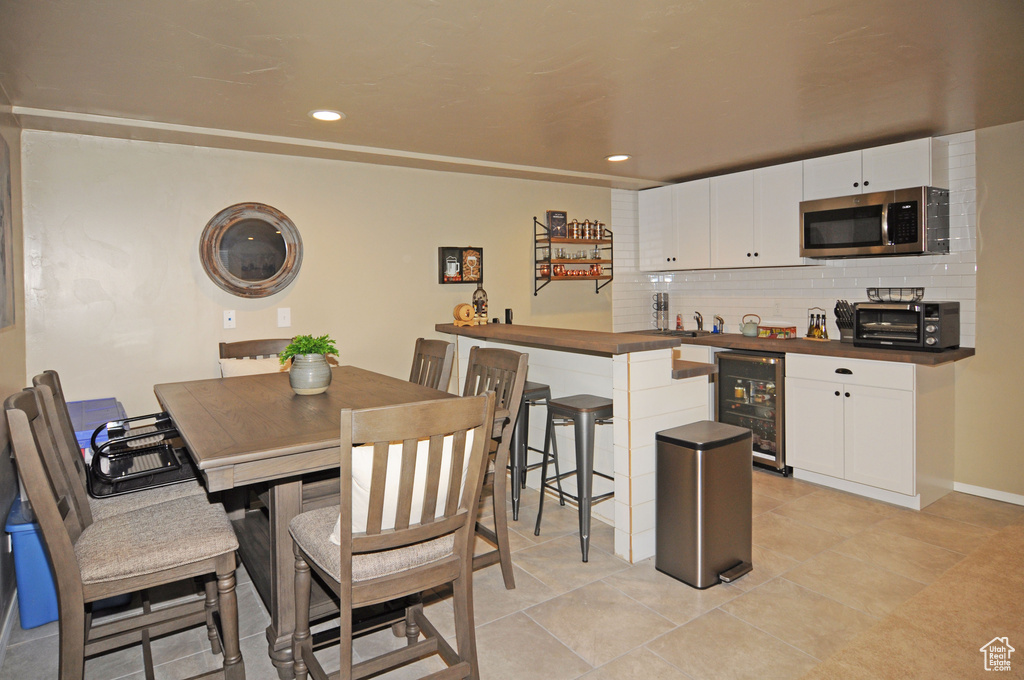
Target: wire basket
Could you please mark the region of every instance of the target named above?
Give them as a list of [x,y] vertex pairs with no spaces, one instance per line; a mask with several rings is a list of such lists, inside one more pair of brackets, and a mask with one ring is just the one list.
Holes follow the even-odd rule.
[[888,288],[866,288],[869,301],[874,302],[899,303],[907,303],[920,301],[924,295],[924,287],[892,287]]

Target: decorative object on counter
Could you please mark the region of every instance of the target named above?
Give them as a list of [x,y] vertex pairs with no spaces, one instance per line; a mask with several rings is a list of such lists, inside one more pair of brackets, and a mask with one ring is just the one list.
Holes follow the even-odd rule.
[[757,337],[769,339],[792,339],[797,337],[797,328],[793,326],[765,325],[759,325],[758,330]]
[[290,385],[297,395],[313,395],[325,392],[331,383],[332,376],[331,369],[326,359],[327,355],[338,356],[338,351],[333,340],[327,335],[316,337],[309,335],[297,335],[279,356],[279,360],[283,365],[288,359],[292,360],[289,376]]
[[682,315],[677,313],[676,318],[676,330],[684,330],[682,319]]
[[805,339],[824,341],[828,340],[826,317],[825,310],[819,307],[813,307],[808,309],[808,327]]
[[887,288],[873,287],[866,290],[869,301],[873,302],[892,303],[903,303],[918,302],[924,298],[925,287],[891,287]]
[[725,325],[724,318],[717,314],[713,316],[713,326],[712,333],[717,334],[721,334],[725,333]]
[[513,324],[513,310],[510,308],[505,308],[505,324]]
[[454,325],[458,327],[465,326],[472,326],[474,316],[473,305],[465,303],[461,303],[456,305],[453,311],[454,319]]
[[[598,221],[573,219],[564,229],[552,227],[552,211],[548,211],[548,225],[543,224],[534,216],[535,243],[534,264],[535,295],[552,280],[595,280],[595,293],[599,291],[613,279],[612,233]],[[582,248],[568,249],[561,244],[573,244],[587,246]],[[555,218],[556,227],[562,220]]]
[[669,330],[668,320],[669,318],[669,293],[653,293],[653,304],[652,302],[653,315],[656,329],[660,331]]
[[438,283],[444,284],[457,283],[481,283],[483,279],[483,253],[481,247],[438,247]]
[[548,210],[546,214],[547,218],[547,229],[551,237],[556,238],[568,238],[567,227],[568,227],[567,214],[565,211]]
[[694,315],[694,319],[697,326],[697,331],[703,331],[703,317],[699,311],[695,311]]
[[838,300],[834,309],[837,327],[839,330],[841,342],[851,343],[853,340],[854,310],[852,305],[847,300]]
[[[741,322],[741,334],[748,337],[757,337],[759,326],[761,322],[761,318],[755,314],[747,314],[742,317]],[[748,321],[746,320],[751,317],[756,319],[756,321]]]
[[486,292],[482,287],[482,283],[477,283],[477,289],[473,292],[472,301],[476,325],[483,325],[487,323],[488,303],[488,298]]

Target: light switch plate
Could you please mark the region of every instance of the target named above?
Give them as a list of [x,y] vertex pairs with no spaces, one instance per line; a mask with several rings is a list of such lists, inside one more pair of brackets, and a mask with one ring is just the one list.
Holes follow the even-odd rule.
[[290,308],[277,308],[277,326],[281,328],[291,327]]
[[223,315],[223,327],[226,329],[234,329],[236,326],[236,321],[235,310],[224,310]]

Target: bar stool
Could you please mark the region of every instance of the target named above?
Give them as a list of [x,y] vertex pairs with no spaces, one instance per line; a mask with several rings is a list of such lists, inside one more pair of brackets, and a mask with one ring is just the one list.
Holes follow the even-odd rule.
[[[512,437],[512,452],[509,465],[512,479],[511,490],[511,498],[514,522],[518,520],[520,507],[521,490],[526,487],[526,477],[528,472],[540,467],[550,454],[547,443],[551,430],[549,424],[546,428],[544,449],[529,446],[529,415],[531,407],[546,405],[551,398],[550,387],[545,384],[527,381],[524,387],[523,398]],[[530,451],[541,453],[542,459],[532,464],[528,464],[527,457]],[[558,487],[560,502],[564,506],[560,481]],[[557,476],[558,472],[557,456],[554,461]],[[558,448],[553,448],[556,456]]]
[[[588,562],[592,505],[614,496],[614,491],[594,496],[592,492],[593,475],[614,481],[613,476],[593,470],[595,425],[610,423],[613,415],[613,403],[611,399],[584,394],[548,400],[548,436],[545,443],[546,449],[548,438],[553,445],[555,441],[553,426],[558,418],[561,424],[574,423],[576,469],[565,473],[556,473],[555,479],[558,483],[564,478],[575,475],[577,479],[577,492],[575,496],[565,491],[564,495],[577,503],[579,516],[580,538],[583,562]],[[547,476],[547,455],[542,464],[541,495],[535,531],[539,537],[545,489],[555,490]]]

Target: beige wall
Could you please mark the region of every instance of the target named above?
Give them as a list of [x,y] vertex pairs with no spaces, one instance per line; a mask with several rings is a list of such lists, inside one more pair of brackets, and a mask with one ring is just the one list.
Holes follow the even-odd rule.
[[[591,187],[51,133],[26,131],[23,135],[27,322],[27,377],[46,368],[58,369],[71,399],[118,396],[131,414],[154,410],[153,383],[217,376],[217,342],[305,333],[331,333],[341,349],[341,361],[405,378],[416,336],[435,336],[434,323],[449,321],[455,303],[469,301],[473,286],[437,284],[437,247],[474,245],[483,247],[485,284],[493,318],[511,306],[517,323],[611,330],[611,290],[595,294],[592,282],[554,283],[534,298],[532,284],[532,218],[548,209],[565,209],[572,216],[610,221],[610,190]],[[199,237],[207,221],[222,208],[243,201],[265,202],[285,212],[300,229],[305,250],[301,274],[287,290],[264,300],[244,300],[221,291],[205,276],[198,258]],[[276,308],[291,307],[292,328],[276,328]],[[237,310],[237,329],[222,329],[222,311]]]
[[1024,441],[1021,436],[1021,424],[1024,420],[1022,341],[1024,337],[1024,213],[1021,206],[1024,198],[1024,126],[1023,122],[977,130],[977,325],[976,356],[957,365],[956,482],[1024,496]]
[[20,129],[10,124],[0,115],[0,133],[8,146],[10,162],[12,204],[6,208],[11,212],[13,231],[13,245],[15,325],[0,330],[0,399],[25,387],[25,315],[23,289],[22,213],[21,202],[21,154]]

